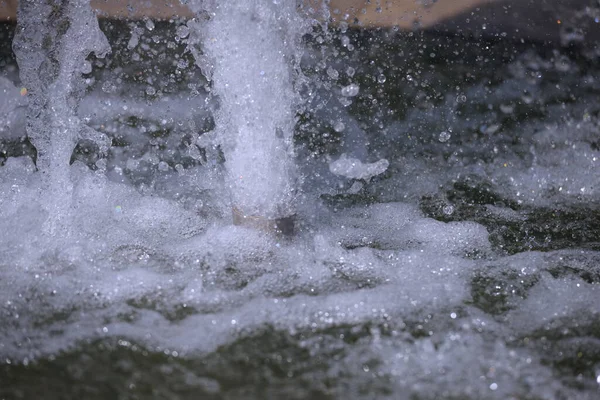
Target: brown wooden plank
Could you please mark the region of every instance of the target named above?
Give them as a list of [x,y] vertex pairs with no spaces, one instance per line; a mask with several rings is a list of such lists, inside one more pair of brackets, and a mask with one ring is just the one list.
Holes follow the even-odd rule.
[[[334,21],[345,20],[354,26],[355,22],[364,27],[397,25],[402,28],[412,28],[417,20],[424,27],[432,25],[442,19],[447,18],[484,3],[488,3],[495,0],[463,0],[441,1],[434,2],[430,0],[381,0],[381,10],[378,10],[377,1],[371,1],[369,5],[365,0],[331,0],[330,8]],[[175,17],[188,18],[192,16],[191,12],[177,0],[91,0],[92,7],[98,10],[100,17],[136,19],[147,17],[155,19],[167,19]],[[0,19],[7,20],[12,20],[16,19],[17,0],[0,0]],[[314,0],[308,1],[315,4]]]
[[[346,21],[350,26],[375,27],[388,27],[395,26],[405,30],[419,28],[429,29],[454,34],[464,34],[478,36],[501,36],[518,40],[523,39],[556,42],[560,41],[560,30],[568,26],[579,27],[580,16],[590,0],[395,0],[331,0],[329,6],[334,22]],[[99,16],[109,18],[138,19],[146,17],[155,19],[190,18],[192,14],[187,7],[181,5],[180,0],[91,0],[92,6],[99,11]],[[0,20],[15,20],[17,0],[0,0]],[[600,40],[600,23],[586,28],[586,41]],[[320,8],[323,0],[302,0],[315,8]]]

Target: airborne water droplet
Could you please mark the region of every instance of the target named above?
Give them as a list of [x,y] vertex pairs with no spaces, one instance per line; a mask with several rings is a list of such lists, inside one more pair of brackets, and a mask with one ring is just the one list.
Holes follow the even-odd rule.
[[347,97],[353,97],[359,94],[359,86],[356,84],[352,83],[342,88],[341,92],[342,96]]
[[339,133],[343,132],[345,128],[345,124],[341,121],[336,121],[336,122],[333,127],[335,131]]
[[438,140],[443,143],[447,142],[451,137],[450,133],[444,131],[439,134]]
[[331,79],[336,80],[338,79],[339,75],[338,71],[335,69],[331,67],[330,66],[327,70],[327,74]]
[[145,24],[146,28],[150,31],[153,31],[155,27],[155,25],[153,21],[149,19],[148,19]]
[[178,36],[183,39],[187,37],[189,34],[189,29],[186,25],[182,25],[178,27],[176,31],[177,36]]

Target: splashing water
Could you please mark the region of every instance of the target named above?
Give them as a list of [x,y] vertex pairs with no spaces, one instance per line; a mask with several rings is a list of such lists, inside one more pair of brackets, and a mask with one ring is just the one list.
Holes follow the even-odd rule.
[[93,140],[100,148],[101,153],[106,153],[111,141],[80,121],[76,113],[77,106],[85,90],[84,81],[80,75],[91,73],[91,65],[86,59],[92,52],[103,58],[110,50],[108,42],[98,25],[98,21],[87,0],[70,0],[59,2],[51,0],[19,2],[19,23],[13,46],[20,69],[20,76],[29,96],[27,134],[37,151],[37,167],[45,176],[44,196],[49,200],[47,210],[49,217],[47,226],[50,233],[56,233],[57,229],[67,230],[69,225],[67,221],[73,188],[69,175],[69,166],[72,153],[79,140]]
[[[484,44],[457,39],[412,35],[387,37],[389,32],[319,30],[288,1],[193,2],[196,21],[106,23],[114,53],[122,46],[129,58],[103,76],[91,74],[85,57],[109,50],[86,1],[23,2],[15,46],[27,96],[20,96],[13,84],[0,80],[1,109],[11,114],[2,123],[15,131],[28,98],[28,134],[38,150],[37,172],[31,159],[12,149],[0,169],[0,398],[89,399],[128,398],[453,399],[597,399],[600,362],[598,167],[600,156],[597,139],[600,68],[554,54],[539,56],[533,51],[504,48],[501,40]],[[275,217],[297,212],[302,225],[295,237],[285,240],[230,222],[231,202],[248,214]],[[75,143],[91,136],[109,145],[83,122],[109,133],[114,141],[104,168],[91,170],[78,159],[68,166]],[[333,101],[310,103],[314,121],[305,116],[294,126],[300,100],[298,85],[321,74],[319,97],[331,92]],[[225,154],[225,175],[216,163],[178,158],[178,148],[217,153],[220,146]],[[211,82],[214,98],[198,89],[197,69],[174,49],[188,47]],[[186,126],[214,106],[217,129],[199,135],[200,143],[190,143],[200,125]],[[172,75],[160,69],[160,61],[192,77],[173,93],[166,91]],[[134,56],[147,56],[155,73],[136,82],[137,65],[127,69]],[[82,73],[99,79],[78,107],[84,92]],[[64,212],[53,230],[47,223],[50,212],[62,207]],[[0,157],[12,141],[14,132],[0,138]],[[359,84],[349,104],[341,89]],[[299,175],[302,180],[303,201],[296,200]],[[313,36],[300,46],[300,36],[307,31]],[[440,132],[452,132],[451,140],[440,140]],[[298,63],[303,45],[306,65]],[[291,150],[292,134],[297,142],[296,154]],[[166,24],[174,34],[159,33]]]
[[197,63],[213,82],[213,89],[220,99],[220,108],[216,116],[215,140],[222,145],[225,153],[233,204],[241,209],[244,214],[275,218],[288,216],[295,213],[294,204],[297,177],[293,161],[292,137],[294,130],[296,110],[300,99],[294,88],[294,82],[298,80],[298,65],[301,53],[299,44],[302,33],[306,31],[307,24],[297,11],[296,1],[283,2],[262,0],[251,1],[193,2],[195,11],[200,15],[206,13],[209,20],[200,24],[195,23],[189,24],[202,42],[202,54],[195,52]]

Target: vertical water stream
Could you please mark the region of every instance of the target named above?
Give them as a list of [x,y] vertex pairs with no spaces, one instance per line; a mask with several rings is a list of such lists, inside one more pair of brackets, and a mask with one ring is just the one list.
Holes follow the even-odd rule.
[[99,27],[97,17],[91,8],[88,0],[37,0],[19,2],[17,31],[12,45],[19,65],[21,81],[28,94],[27,134],[37,151],[37,169],[42,172],[44,181],[41,194],[48,216],[45,229],[52,234],[68,231],[68,209],[71,201],[72,185],[69,175],[69,164],[73,151],[79,140],[85,139],[94,141],[100,148],[100,153],[106,153],[110,144],[109,139],[82,123],[76,114],[78,104],[85,91],[85,81],[81,76],[91,72],[92,66],[86,59],[92,52],[101,58],[111,50],[106,38]]
[[220,108],[216,115],[216,140],[223,148],[225,155],[233,206],[245,215],[276,219],[294,214],[295,182],[297,178],[293,161],[291,144],[295,122],[295,112],[300,100],[293,85],[297,76],[300,51],[299,41],[307,23],[297,12],[296,1],[284,1],[251,0],[247,1],[194,2],[190,5],[200,18],[205,18],[206,22],[190,24],[199,38],[202,50],[195,53],[198,65],[211,80],[213,92],[220,98]]

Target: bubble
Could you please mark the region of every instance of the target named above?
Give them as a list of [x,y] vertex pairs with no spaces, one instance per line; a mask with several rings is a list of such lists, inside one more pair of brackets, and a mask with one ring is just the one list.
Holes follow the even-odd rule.
[[348,67],[346,70],[346,75],[350,77],[353,77],[355,73],[355,69],[352,67]]
[[384,74],[380,74],[377,79],[378,83],[382,84],[386,82],[386,76]]
[[494,391],[498,389],[498,387],[497,383],[492,383],[490,386],[490,390]]

